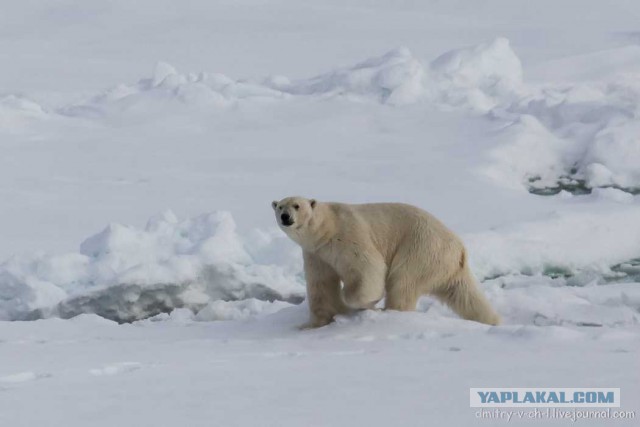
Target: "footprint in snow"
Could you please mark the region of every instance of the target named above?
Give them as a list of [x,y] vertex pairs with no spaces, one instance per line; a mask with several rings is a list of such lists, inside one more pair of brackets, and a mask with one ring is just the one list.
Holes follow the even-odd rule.
[[123,373],[132,372],[137,370],[141,368],[142,364],[135,362],[123,362],[104,366],[103,368],[90,369],[89,373],[96,376],[115,375]]
[[38,373],[27,371],[28,372],[23,372],[0,377],[0,383],[6,383],[4,384],[15,383],[21,383],[35,380],[40,379],[51,377],[51,374],[47,373]]

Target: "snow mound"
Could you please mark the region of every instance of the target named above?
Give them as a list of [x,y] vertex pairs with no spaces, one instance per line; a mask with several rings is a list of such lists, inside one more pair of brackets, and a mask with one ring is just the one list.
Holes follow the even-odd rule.
[[[505,132],[503,144],[493,152],[494,163],[488,169],[489,175],[508,185],[516,184],[527,188],[535,194],[548,195],[556,194],[563,190],[576,194],[588,194],[595,188],[617,188],[632,194],[640,194],[640,148],[638,110],[640,103],[640,75],[621,67],[616,74],[612,70],[601,74],[601,79],[576,83],[550,84],[530,88],[529,93],[514,102],[496,109],[494,116],[513,122],[514,127]],[[637,57],[637,49],[616,49],[609,52],[615,63],[625,64],[621,57],[632,55],[631,61]],[[582,58],[577,58],[574,69],[584,62]],[[606,52],[600,52],[597,57],[602,59],[608,56]],[[564,60],[563,64],[569,64],[571,60]]]
[[489,152],[490,165],[483,169],[487,176],[506,187],[517,189],[522,189],[528,186],[535,189],[541,189],[556,186],[559,180],[571,166],[571,158],[564,154],[572,148],[571,142],[556,136],[535,117],[527,114],[522,114],[506,127],[500,136],[502,142]]
[[392,105],[402,105],[414,103],[426,98],[442,106],[486,112],[499,105],[504,105],[522,92],[522,65],[505,38],[499,38],[490,42],[445,53],[426,67],[406,48],[397,48],[381,56],[368,59],[349,67],[339,68],[311,78],[293,80],[285,76],[272,76],[259,81],[235,80],[224,75],[215,73],[181,74],[170,64],[163,62],[158,63],[151,77],[144,78],[134,85],[119,85],[82,103],[63,108],[62,112],[67,115],[93,116],[119,112],[140,113],[148,109],[157,109],[159,105],[177,100],[183,104],[207,108],[222,108],[244,100],[283,100],[295,96],[312,96],[325,98],[342,97],[355,101],[366,100]]
[[432,97],[436,102],[454,107],[466,108],[480,112],[487,112],[499,105],[506,105],[518,98],[523,91],[523,74],[521,62],[518,57],[511,48],[508,40],[504,38],[498,38],[493,41],[466,48],[448,51],[430,63],[429,84]]
[[251,256],[235,230],[235,222],[228,212],[217,212],[180,221],[170,211],[150,219],[145,230],[119,224],[111,224],[101,232],[85,240],[80,247],[80,253],[57,255],[39,255],[23,258],[15,257],[0,266],[0,319],[12,320],[57,316],[69,318],[82,313],[95,313],[103,317],[121,322],[137,320],[182,307],[199,310],[216,300],[241,300],[251,298],[270,301],[283,300],[297,303],[303,300],[304,290],[298,278],[279,266],[259,264]]
[[[561,276],[574,276],[582,281],[590,281],[596,277],[601,283],[606,276],[615,276],[612,267],[638,257],[640,245],[640,209],[636,206],[621,206],[617,210],[605,213],[568,212],[554,214],[544,219],[499,227],[482,232],[464,235],[464,239],[469,251],[472,270],[482,280],[499,276],[514,274]],[[582,282],[573,285],[586,285]]]
[[34,121],[46,119],[49,115],[41,105],[32,100],[25,97],[12,94],[0,96],[0,131],[13,133],[27,129]]
[[169,107],[177,101],[179,104],[196,108],[225,108],[240,100],[247,99],[265,99],[286,97],[284,93],[271,89],[264,85],[241,80],[233,80],[223,74],[197,73],[180,74],[171,64],[159,61],[151,77],[141,79],[134,85],[119,85],[95,96],[84,102],[65,107],[60,110],[62,114],[73,116],[99,117],[112,114],[134,114],[152,117],[164,108]]
[[348,68],[338,69],[313,78],[293,81],[283,76],[273,76],[260,81],[234,80],[222,74],[215,73],[181,74],[171,65],[165,62],[158,63],[151,77],[142,79],[134,85],[120,85],[99,94],[84,102],[62,108],[61,112],[66,115],[96,117],[116,113],[146,114],[150,111],[156,111],[164,105],[177,101],[182,104],[199,108],[224,108],[244,100],[280,100],[295,96],[318,96],[325,97],[344,96],[355,99],[370,99],[389,104],[405,104],[417,101],[423,93],[422,84],[425,69],[407,48],[398,48],[380,57],[372,58]]
[[293,95],[345,95],[363,97],[369,97],[383,103],[394,104],[406,104],[415,102],[423,95],[424,68],[408,49],[400,48],[391,51],[382,56],[366,60],[352,67],[336,70],[310,79],[297,81],[290,83],[286,80],[271,82],[272,87]]

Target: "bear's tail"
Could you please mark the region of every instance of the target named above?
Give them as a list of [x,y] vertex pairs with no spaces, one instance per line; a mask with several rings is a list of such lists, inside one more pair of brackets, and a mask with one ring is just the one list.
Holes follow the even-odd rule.
[[492,325],[498,325],[500,322],[500,317],[491,306],[489,302],[485,297],[467,265],[465,253],[463,252],[460,262],[460,269],[449,282],[444,285],[435,295],[461,317],[465,319],[487,324]]

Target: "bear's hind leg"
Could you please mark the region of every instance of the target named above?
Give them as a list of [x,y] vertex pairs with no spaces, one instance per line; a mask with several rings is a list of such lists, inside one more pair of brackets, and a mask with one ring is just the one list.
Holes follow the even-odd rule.
[[413,284],[408,281],[400,279],[401,280],[395,280],[391,279],[387,285],[385,300],[385,310],[407,311],[411,311],[415,310],[419,294]]

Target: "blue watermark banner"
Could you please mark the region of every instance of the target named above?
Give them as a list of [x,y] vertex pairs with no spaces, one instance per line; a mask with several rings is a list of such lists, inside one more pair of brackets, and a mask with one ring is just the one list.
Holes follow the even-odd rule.
[[491,407],[495,408],[532,407],[588,407],[592,408],[613,407],[620,407],[620,388],[470,388],[470,407]]

